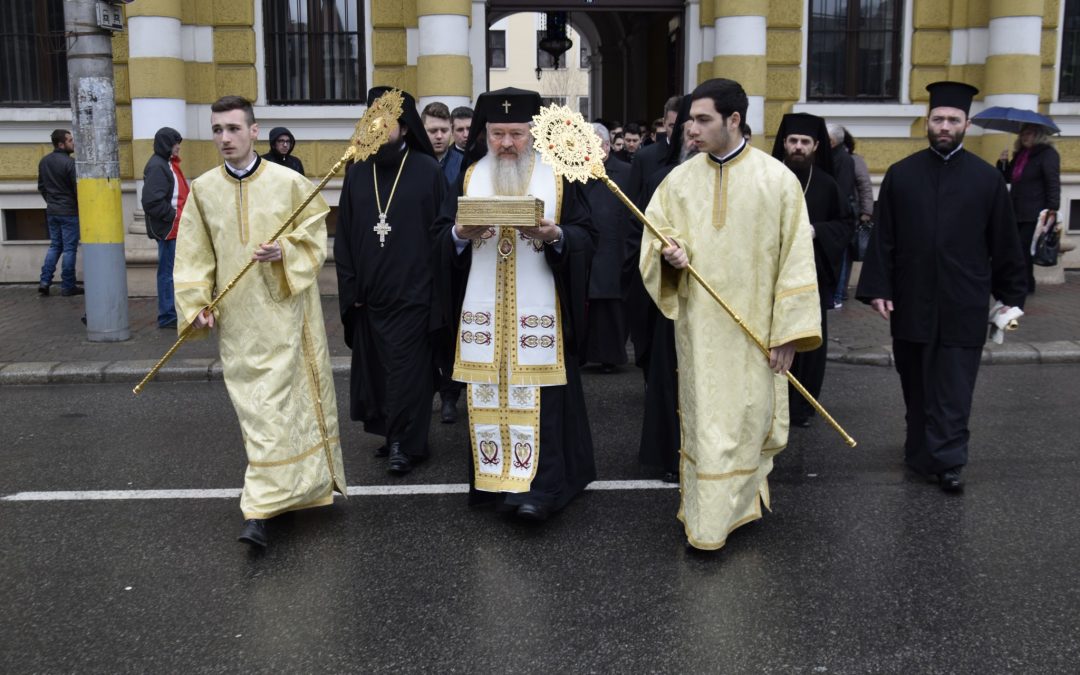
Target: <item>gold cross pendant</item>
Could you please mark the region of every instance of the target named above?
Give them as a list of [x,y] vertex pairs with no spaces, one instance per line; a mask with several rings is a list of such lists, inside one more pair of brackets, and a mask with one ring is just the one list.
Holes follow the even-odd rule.
[[380,213],[378,223],[372,230],[379,236],[380,242],[380,247],[384,247],[386,236],[391,232],[392,228],[387,222],[385,213]]

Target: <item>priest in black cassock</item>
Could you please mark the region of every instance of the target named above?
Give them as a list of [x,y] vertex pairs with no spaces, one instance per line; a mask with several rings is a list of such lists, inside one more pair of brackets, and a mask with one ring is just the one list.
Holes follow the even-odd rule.
[[968,463],[969,419],[975,383],[986,335],[991,295],[1010,307],[1020,305],[1025,299],[1026,281],[1022,251],[1004,179],[994,167],[963,148],[963,138],[970,125],[968,114],[976,88],[956,81],[929,84],[930,102],[926,126],[930,146],[889,167],[880,189],[876,222],[855,294],[890,322],[896,368],[900,376],[906,409],[905,463],[912,471],[929,478],[936,477],[942,489],[948,492],[962,491],[961,469]]
[[[587,311],[588,335],[583,363],[599,363],[603,372],[610,373],[618,366],[627,363],[626,341],[627,333],[623,299],[622,279],[629,212],[610,189],[600,180],[590,180],[582,188],[583,195],[590,207],[593,226],[599,235],[592,263],[589,285],[589,299]],[[610,150],[610,134],[602,124],[596,123],[592,125],[600,138],[605,157],[604,165],[607,175],[625,192],[628,186],[630,166],[613,155]]]
[[[852,238],[854,226],[850,211],[833,176],[832,155],[826,124],[822,118],[806,113],[784,114],[774,142],[773,156],[784,162],[798,178],[802,186],[811,226],[821,312],[822,344],[816,350],[796,353],[791,372],[815,399],[820,397],[826,368],[828,345],[826,311],[831,308],[845,250]],[[813,407],[789,384],[789,406],[791,425],[807,428],[814,413]]]
[[[639,451],[639,462],[662,470],[662,481],[673,483],[679,482],[679,467],[681,436],[678,409],[678,384],[674,321],[665,317],[646,292],[644,299],[643,330],[647,332],[647,339],[639,341],[643,350],[647,350],[638,360],[643,363],[646,381],[645,402]],[[689,116],[691,96],[679,97],[676,117],[668,137],[667,152],[660,165],[645,180],[639,197],[642,211],[646,208],[657,188],[674,168],[698,152],[693,142],[688,140],[684,132]],[[635,219],[630,248],[634,262],[638,260],[643,225]],[[640,286],[640,276],[635,266],[634,273]]]
[[[472,505],[490,504],[526,520],[541,521],[561,508],[595,479],[593,449],[578,365],[586,337],[585,307],[588,294],[588,276],[598,237],[579,187],[557,176],[535,151],[529,124],[541,104],[538,92],[508,88],[484,93],[478,98],[467,150],[466,165],[446,201],[435,228],[438,241],[440,306],[453,312],[448,319],[456,328],[454,379],[466,383],[472,462],[470,501]],[[482,198],[502,196],[532,196],[543,201],[544,218],[533,227],[466,226],[456,223],[459,197]]]
[[[347,170],[341,193],[334,247],[344,339],[352,351],[350,379],[350,418],[363,421],[366,432],[384,436],[386,443],[375,454],[388,457],[389,472],[404,474],[429,455],[428,438],[435,373],[431,333],[438,325],[438,316],[432,312],[433,288],[431,225],[436,218],[447,191],[446,181],[418,116],[414,97],[404,92],[403,113],[389,140],[371,158],[356,163]],[[379,86],[368,93],[368,106],[390,88]]]

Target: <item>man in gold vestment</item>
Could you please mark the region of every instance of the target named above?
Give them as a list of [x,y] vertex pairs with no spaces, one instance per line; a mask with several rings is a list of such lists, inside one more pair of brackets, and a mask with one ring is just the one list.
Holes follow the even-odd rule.
[[[239,420],[248,460],[241,505],[245,521],[240,540],[259,547],[267,546],[266,520],[286,511],[331,504],[334,490],[346,491],[338,430],[337,407],[317,280],[326,255],[325,217],[329,209],[322,196],[316,196],[275,243],[266,243],[314,187],[307,179],[290,169],[261,160],[252,148],[258,132],[250,102],[230,95],[211,105],[213,140],[226,163],[194,179],[180,226],[173,272],[179,330],[191,323],[202,338],[217,324],[224,379]],[[244,276],[211,315],[205,309],[215,295],[253,258],[259,265]]]
[[[646,229],[642,241],[639,265],[646,288],[664,315],[675,321],[682,442],[680,468],[682,499],[679,514],[691,547],[708,550],[722,548],[731,530],[761,517],[761,502],[769,507],[768,477],[774,456],[786,446],[788,433],[788,396],[785,374],[796,352],[814,349],[821,344],[817,286],[809,220],[798,180],[783,164],[746,143],[740,130],[749,101],[741,86],[732,80],[712,79],[698,86],[691,95],[690,119],[685,132],[701,153],[674,168],[651,199],[645,214],[674,245],[666,248]],[[748,336],[685,270],[690,263],[770,349],[767,360]]]

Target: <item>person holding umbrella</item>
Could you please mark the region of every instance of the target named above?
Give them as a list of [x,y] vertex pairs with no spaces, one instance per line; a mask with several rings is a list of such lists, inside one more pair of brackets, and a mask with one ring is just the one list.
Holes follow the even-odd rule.
[[1012,161],[1009,161],[1008,150],[1003,151],[997,164],[1007,183],[1011,184],[1010,199],[1019,230],[1026,268],[1027,295],[1035,292],[1031,246],[1042,211],[1047,211],[1044,228],[1056,227],[1057,214],[1060,204],[1060,157],[1050,142],[1050,135],[1061,132],[1052,119],[1034,111],[995,105],[970,118],[972,123],[985,129],[1009,132],[1017,134]]
[[1011,162],[1007,150],[1002,151],[997,165],[1010,185],[1010,198],[1019,229],[1026,267],[1027,293],[1032,294],[1035,290],[1031,244],[1042,211],[1047,210],[1046,227],[1055,227],[1060,203],[1060,156],[1051,143],[1049,129],[1039,123],[1027,123],[1020,128]]

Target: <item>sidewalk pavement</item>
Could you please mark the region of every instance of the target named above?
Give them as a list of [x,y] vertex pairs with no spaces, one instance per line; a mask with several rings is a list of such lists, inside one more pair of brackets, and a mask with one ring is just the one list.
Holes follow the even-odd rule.
[[[84,311],[84,297],[39,296],[34,285],[0,285],[0,385],[61,383],[138,382],[175,341],[176,331],[156,328],[156,297],[130,298],[128,305],[131,339],[123,342],[92,343],[87,340],[85,327],[80,321]],[[1080,363],[1080,272],[1067,272],[1064,285],[1040,287],[1035,295],[1029,297],[1019,330],[1008,334],[1003,345],[988,344],[983,353],[983,364]],[[839,309],[827,312],[830,361],[861,365],[891,366],[893,360],[888,324],[864,304],[852,300]],[[221,370],[216,339],[185,342],[155,378],[161,381],[221,379]],[[351,352],[345,345],[335,296],[322,296],[323,312],[334,373],[348,373]]]

